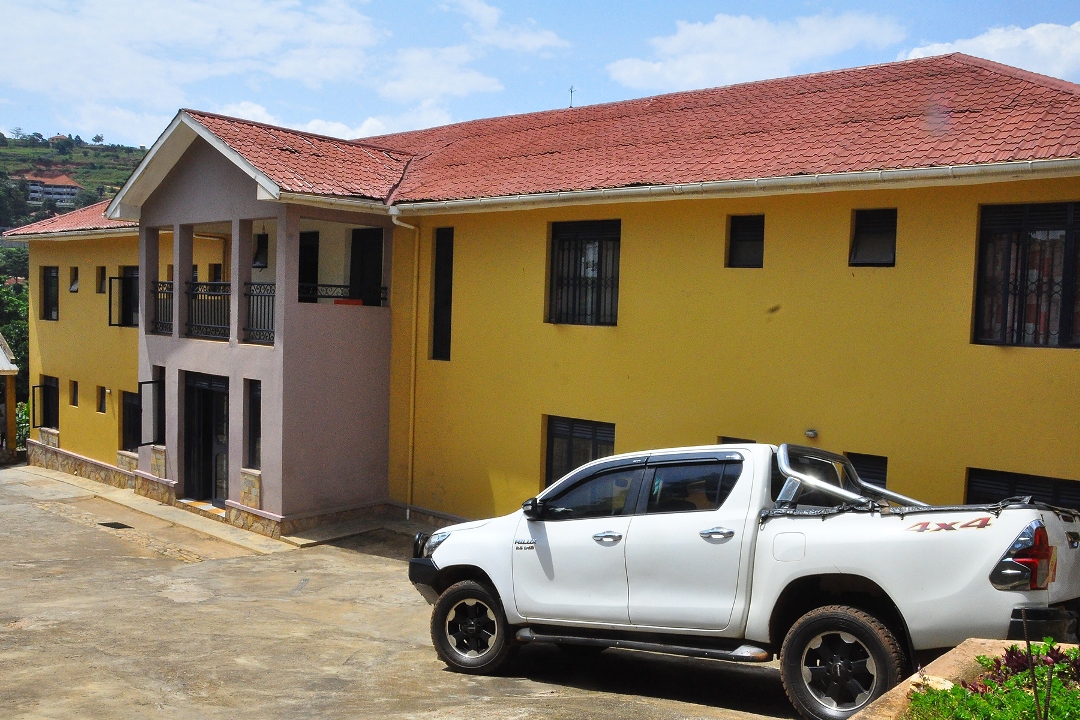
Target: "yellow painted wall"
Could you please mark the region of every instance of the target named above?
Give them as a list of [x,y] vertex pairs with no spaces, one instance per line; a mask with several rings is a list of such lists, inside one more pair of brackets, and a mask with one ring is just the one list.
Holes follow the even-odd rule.
[[[114,465],[121,438],[121,391],[138,392],[138,328],[108,326],[108,293],[96,293],[97,266],[105,266],[109,277],[119,276],[121,266],[138,265],[138,240],[136,234],[76,239],[30,240],[30,293],[29,344],[31,385],[40,385],[43,374],[59,378],[59,411],[60,445],[62,449]],[[58,321],[41,320],[41,268],[45,266],[58,266],[60,283]],[[224,244],[220,240],[196,238],[193,250],[194,261],[200,264],[200,276],[205,278],[209,262],[222,262]],[[161,278],[172,258],[172,233],[161,236]],[[98,386],[107,388],[105,413],[96,412]],[[79,291],[69,292],[70,269],[79,266]],[[71,380],[79,382],[78,407],[71,404]],[[30,437],[37,439],[37,430],[33,430]]]
[[[30,240],[30,276],[31,292],[29,328],[30,379],[32,385],[39,385],[43,374],[59,378],[59,424],[60,448],[114,465],[120,441],[121,391],[138,392],[138,328],[110,327],[108,323],[108,294],[96,292],[96,267],[107,266],[107,276],[118,276],[120,266],[138,265],[138,238],[132,235],[78,240]],[[60,279],[58,321],[41,320],[41,267],[58,265]],[[78,265],[80,281],[78,293],[69,292],[69,268]],[[97,412],[97,386],[108,388],[105,414]],[[79,406],[70,405],[70,380],[79,382]],[[30,435],[37,440],[37,430]]]
[[[968,467],[1080,479],[1080,350],[984,346],[971,343],[979,204],[1080,200],[1080,179],[925,189],[903,189],[751,198],[634,203],[423,218],[420,234],[418,344],[413,504],[469,517],[508,512],[543,487],[545,415],[558,415],[616,423],[616,452],[714,442],[721,434],[775,443],[794,442],[889,457],[889,488],[933,502],[961,502]],[[545,323],[548,236],[552,221],[619,218],[622,222],[618,327],[588,327]],[[408,501],[413,251],[412,231],[398,229],[394,251],[394,307],[391,428],[391,493]],[[430,360],[431,271],[434,227],[455,227],[451,362]],[[898,208],[897,260],[894,268],[851,268],[848,261],[853,209]],[[724,268],[727,216],[759,213],[766,215],[764,269]],[[820,433],[814,442],[803,435],[811,427]]]

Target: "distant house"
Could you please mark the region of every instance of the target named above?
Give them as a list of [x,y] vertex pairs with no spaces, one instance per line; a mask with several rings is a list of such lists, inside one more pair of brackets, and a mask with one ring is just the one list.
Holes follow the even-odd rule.
[[33,175],[25,175],[21,178],[27,181],[29,188],[28,203],[42,203],[48,200],[53,200],[59,206],[74,206],[77,192],[84,188],[65,174],[53,177],[48,177]]

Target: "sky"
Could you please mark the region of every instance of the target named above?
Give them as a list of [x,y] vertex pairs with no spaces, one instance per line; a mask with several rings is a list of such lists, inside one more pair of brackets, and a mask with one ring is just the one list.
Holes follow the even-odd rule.
[[1080,0],[983,0],[979,2],[877,0],[873,2],[815,0],[738,2],[614,0],[395,0],[0,0],[0,69],[0,130],[104,136],[106,142],[150,146],[182,106],[341,137],[356,138],[480,118],[565,107],[578,106],[959,51],[1080,83]]

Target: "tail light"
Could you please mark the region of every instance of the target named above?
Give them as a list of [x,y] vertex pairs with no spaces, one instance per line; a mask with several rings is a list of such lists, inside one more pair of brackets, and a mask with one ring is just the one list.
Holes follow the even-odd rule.
[[1049,583],[1055,581],[1056,567],[1056,548],[1050,545],[1046,529],[1041,521],[1033,521],[1020,533],[990,575],[991,585],[1000,590],[1039,590],[1046,589]]

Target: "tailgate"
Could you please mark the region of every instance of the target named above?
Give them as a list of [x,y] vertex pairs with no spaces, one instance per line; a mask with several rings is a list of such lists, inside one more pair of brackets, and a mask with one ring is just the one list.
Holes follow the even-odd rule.
[[1049,586],[1049,604],[1055,604],[1080,597],[1080,518],[1067,513],[1044,510],[1040,513],[1046,528],[1050,545],[1056,549],[1056,576]]

